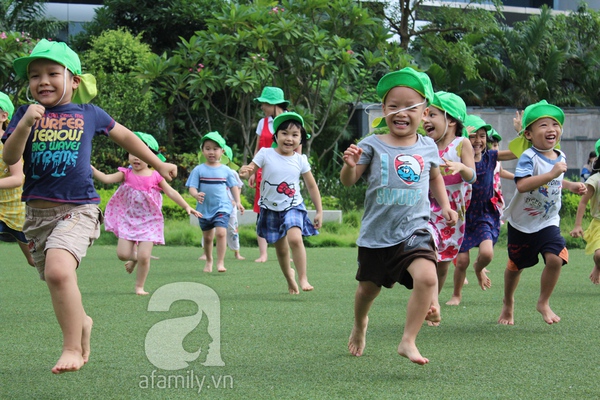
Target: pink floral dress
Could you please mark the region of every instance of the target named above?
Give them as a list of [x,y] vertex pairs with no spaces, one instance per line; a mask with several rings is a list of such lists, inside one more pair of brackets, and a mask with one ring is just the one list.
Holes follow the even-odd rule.
[[118,238],[138,242],[152,242],[156,244],[164,244],[164,219],[162,213],[162,194],[159,184],[164,178],[154,170],[151,176],[136,176],[130,168],[118,168],[125,176],[124,181],[111,198],[107,204],[105,212],[105,231],[113,232]]
[[[451,208],[458,213],[458,218],[457,223],[453,226],[448,226],[445,219],[442,214],[441,207],[434,198],[430,195],[430,202],[431,214],[429,224],[438,249],[438,261],[452,261],[457,255],[462,244],[465,228],[466,212],[471,200],[472,188],[471,184],[466,183],[459,174],[452,175],[451,171],[445,167],[440,167]],[[463,137],[458,137],[451,142],[446,149],[439,151],[440,156],[450,161],[461,162],[462,145]]]
[[[502,192],[500,172],[501,170],[501,163],[497,160],[496,166],[494,170],[493,184],[494,190],[494,196],[491,200],[495,207],[498,211],[501,218],[502,218],[504,207],[505,209],[505,204]],[[501,221],[501,225],[503,223],[501,219]]]

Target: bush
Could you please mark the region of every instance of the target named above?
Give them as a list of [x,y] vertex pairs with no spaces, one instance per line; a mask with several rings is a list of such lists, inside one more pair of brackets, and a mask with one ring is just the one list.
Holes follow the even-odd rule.
[[[575,217],[576,215],[577,209],[581,199],[581,196],[566,190],[562,190],[562,205],[559,213],[561,218],[570,217]],[[589,203],[586,209],[586,214],[588,214],[589,208]]]

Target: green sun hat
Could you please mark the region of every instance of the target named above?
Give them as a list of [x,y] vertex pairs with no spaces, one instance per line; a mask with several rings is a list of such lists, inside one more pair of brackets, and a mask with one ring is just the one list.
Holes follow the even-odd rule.
[[263,89],[260,97],[254,98],[255,102],[271,104],[272,105],[277,105],[282,104],[283,108],[287,108],[290,102],[284,99],[284,93],[282,89],[275,87],[266,86]]
[[474,127],[474,133],[480,129],[485,129],[488,134],[492,130],[492,126],[488,124],[479,116],[470,114],[465,117],[464,123],[463,136],[468,138],[469,134],[466,128],[470,126],[470,127]]
[[[408,87],[416,91],[428,101],[433,101],[434,93],[430,78],[425,73],[416,71],[414,68],[406,67],[401,70],[389,73],[383,76],[379,81],[376,90],[377,94],[382,100],[384,103],[385,98],[390,90],[395,87]],[[374,128],[381,128],[386,126],[385,117],[378,117],[373,121],[372,126]]]
[[207,140],[211,140],[215,142],[220,147],[224,150],[225,150],[227,146],[226,143],[225,139],[222,137],[218,131],[213,131],[206,134],[201,138],[200,143],[200,147],[202,148],[205,141]]
[[492,138],[499,142],[503,139],[502,138],[500,134],[493,128],[491,128],[491,129],[488,133],[488,137]]
[[0,109],[8,114],[8,120],[11,120],[14,112],[14,106],[8,95],[2,92],[0,92]]
[[564,113],[562,109],[554,105],[550,104],[545,100],[541,100],[540,102],[530,105],[526,107],[523,113],[522,120],[522,132],[534,122],[542,118],[548,117],[553,119],[559,123],[561,127],[563,126],[565,117]]
[[463,99],[457,95],[453,93],[443,91],[435,92],[431,105],[441,110],[446,112],[446,113],[462,123],[463,123],[467,115],[467,108],[465,103]]
[[[289,120],[293,120],[299,122],[303,128],[304,126],[304,121],[302,117],[298,114],[294,112],[284,112],[278,116],[274,119],[273,124],[274,138],[280,125],[284,122]],[[277,148],[277,143],[274,139],[271,148]],[[306,140],[310,139],[311,136],[307,131],[306,136]]]
[[[224,139],[217,131],[213,131],[215,132],[210,132],[203,136],[200,143],[201,147],[206,140],[211,140],[217,143],[224,151],[224,153],[220,159],[220,163],[228,166],[232,169],[237,171],[239,168],[239,166],[233,162],[233,152],[230,146],[227,145]],[[201,150],[198,154],[198,159],[199,163],[205,163],[207,160]]]
[[596,140],[595,146],[595,150],[596,156],[600,156],[600,138],[597,142]]
[[155,138],[151,135],[147,133],[141,132],[134,132],[134,134],[140,138],[161,161],[166,162],[166,158],[160,153],[159,149],[159,145]]
[[82,104],[87,103],[93,99],[97,93],[95,78],[90,74],[82,74],[80,59],[76,53],[63,42],[52,42],[42,38],[34,48],[29,56],[22,57],[18,58],[13,61],[13,66],[17,75],[24,79],[28,79],[28,71],[30,63],[37,59],[48,59],[66,67],[74,76],[79,76],[81,80],[79,86],[75,91],[71,100],[73,103]]

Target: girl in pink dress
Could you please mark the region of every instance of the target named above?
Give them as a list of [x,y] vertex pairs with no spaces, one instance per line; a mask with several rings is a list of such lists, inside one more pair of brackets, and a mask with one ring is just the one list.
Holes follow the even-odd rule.
[[[137,265],[137,273],[135,291],[137,295],[147,295],[144,286],[149,270],[152,249],[154,244],[164,244],[164,220],[162,212],[162,197],[161,190],[176,203],[190,213],[198,217],[203,216],[187,204],[180,194],[171,187],[157,171],[150,169],[149,165],[129,153],[129,161],[131,168],[118,168],[118,172],[108,175],[99,171],[92,166],[94,178],[106,184],[122,183],[107,204],[105,212],[105,231],[113,232],[118,238],[117,255],[120,260],[126,261],[125,266],[127,272],[131,274]],[[165,157],[158,153],[158,143],[151,135],[140,132],[135,132],[163,162]]]

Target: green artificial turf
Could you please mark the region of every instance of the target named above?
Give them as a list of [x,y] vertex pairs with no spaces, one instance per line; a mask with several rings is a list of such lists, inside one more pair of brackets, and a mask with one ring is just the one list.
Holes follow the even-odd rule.
[[[226,254],[227,273],[203,273],[198,248],[157,246],[146,286],[152,295],[143,297],[134,295],[134,277],[126,273],[112,246],[92,246],[77,273],[86,311],[94,320],[91,361],[78,372],[55,376],[50,371],[60,354],[61,334],[52,309],[46,284],[38,280],[34,269],[26,265],[17,245],[0,243],[0,399],[177,399],[181,398],[284,399],[568,399],[599,398],[600,363],[597,348],[599,329],[600,288],[587,280],[593,261],[580,250],[570,251],[571,263],[565,267],[550,303],[562,321],[549,327],[535,310],[542,264],[524,271],[516,295],[515,327],[495,324],[501,309],[506,250],[499,247],[489,269],[493,287],[484,293],[477,286],[472,268],[468,271],[469,284],[464,288],[462,305],[453,307],[443,305],[441,327],[423,327],[416,342],[422,354],[430,359],[429,365],[419,366],[396,354],[404,323],[408,290],[401,287],[382,291],[371,310],[365,355],[353,358],[347,352],[347,340],[352,326],[356,263],[356,248],[308,248],[308,277],[316,290],[295,296],[290,296],[271,247],[267,264],[253,263],[258,254],[257,248],[242,248],[246,261],[235,260],[231,251]],[[199,283],[199,293],[210,287],[216,294],[220,317],[221,356],[224,366],[204,366],[211,341],[208,332],[210,319],[205,313],[198,324],[200,306],[189,300],[176,301],[162,312],[148,311],[149,301],[158,289],[174,283],[183,288],[183,282]],[[150,332],[162,326],[168,328],[150,348],[170,354],[168,340],[184,322],[191,322],[190,333],[179,341],[189,354],[201,350],[200,356],[179,370],[158,369],[146,355],[145,341]],[[439,298],[444,303],[451,295],[451,278]],[[191,294],[181,289],[181,298]]]

